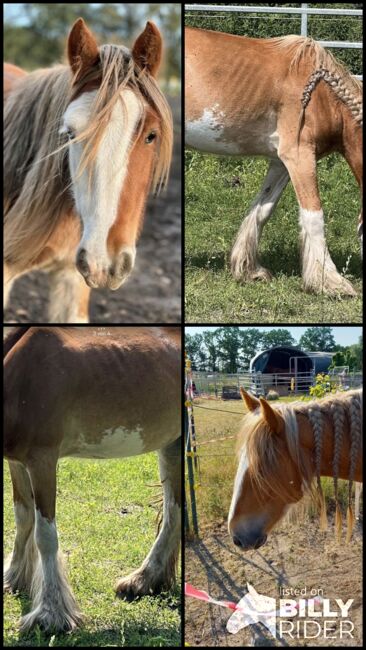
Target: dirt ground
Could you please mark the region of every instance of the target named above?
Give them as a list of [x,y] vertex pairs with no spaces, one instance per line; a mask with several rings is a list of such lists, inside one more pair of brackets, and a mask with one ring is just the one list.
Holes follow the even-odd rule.
[[[302,634],[297,638],[291,639],[287,635],[275,640],[267,629],[261,624],[252,625],[233,635],[226,632],[226,623],[232,614],[231,610],[187,597],[185,607],[185,639],[190,646],[296,646],[300,647],[331,646],[362,647],[362,544],[361,527],[358,523],[351,545],[336,544],[332,529],[325,533],[320,532],[317,522],[310,521],[302,524],[288,523],[269,535],[267,543],[257,551],[241,552],[235,547],[228,533],[226,521],[200,530],[201,539],[185,543],[185,580],[196,588],[204,590],[217,599],[237,602],[244,596],[247,581],[261,594],[278,598],[280,587],[307,588],[307,595],[311,589],[323,590],[320,595],[331,600],[331,606],[337,597],[343,600],[354,599],[348,618],[354,623],[354,638],[339,638],[339,619],[325,619],[330,621],[328,635],[336,638],[303,638]],[[311,627],[309,635],[314,633]]]
[[[175,142],[172,170],[169,183],[166,191],[156,198],[151,197],[148,204],[143,231],[137,247],[136,265],[131,276],[121,288],[114,292],[107,289],[93,290],[91,296],[90,321],[100,323],[169,323],[181,321],[181,131],[180,97],[170,100],[174,116]],[[47,321],[48,288],[48,279],[46,273],[34,272],[19,279],[14,286],[11,296],[9,306],[4,315],[4,322],[26,323]]]

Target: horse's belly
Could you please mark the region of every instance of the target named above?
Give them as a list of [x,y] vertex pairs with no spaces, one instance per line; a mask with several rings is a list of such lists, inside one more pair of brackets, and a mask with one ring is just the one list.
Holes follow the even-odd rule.
[[224,125],[220,117],[220,115],[209,109],[205,109],[201,117],[194,120],[187,120],[185,126],[185,144],[190,147],[209,153],[217,154],[236,155],[240,154],[240,148],[235,140],[227,140],[224,133],[225,129]]
[[249,155],[277,156],[279,140],[274,119],[263,118],[254,122],[244,121],[234,124],[226,119],[225,113],[215,106],[212,110],[205,108],[201,117],[185,121],[185,144],[189,147],[208,153],[220,155]]
[[65,437],[60,450],[60,456],[107,459],[132,456],[150,451],[146,444],[143,434],[143,429],[138,425],[134,430],[130,430],[121,425],[116,427],[106,429],[91,436],[90,432],[86,434],[81,433],[76,437]]

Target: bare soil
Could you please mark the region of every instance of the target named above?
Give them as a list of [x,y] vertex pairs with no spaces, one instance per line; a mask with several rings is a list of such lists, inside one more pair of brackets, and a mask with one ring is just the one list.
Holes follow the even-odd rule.
[[[332,621],[329,625],[328,638],[324,638],[323,633],[317,638],[305,639],[302,634],[292,639],[287,635],[280,639],[274,639],[268,630],[260,623],[244,628],[234,635],[226,632],[226,623],[232,614],[231,610],[187,597],[185,603],[185,641],[192,646],[216,646],[220,647],[253,646],[287,646],[310,647],[317,646],[362,647],[362,540],[361,527],[359,523],[350,544],[336,544],[332,529],[322,534],[315,520],[299,524],[289,523],[269,535],[267,543],[259,550],[243,553],[235,547],[228,533],[226,521],[200,529],[200,539],[186,542],[185,555],[185,580],[197,588],[205,590],[216,599],[238,602],[246,592],[246,582],[250,583],[258,593],[279,599],[279,588],[307,589],[307,598],[311,589],[322,590],[318,592],[333,605],[338,597],[345,602],[350,598],[354,599],[347,619],[354,623],[353,639],[347,637],[339,638],[340,618],[318,619]],[[311,625],[309,634],[314,633]]]
[[[91,294],[90,321],[96,323],[172,323],[181,321],[181,187],[181,122],[180,97],[171,100],[175,129],[175,145],[170,180],[166,191],[156,198],[150,198],[146,211],[144,228],[137,247],[136,265],[132,275],[120,289],[114,292],[107,289],[93,290]],[[8,309],[5,312],[4,321],[10,323],[47,322],[47,311],[49,290],[47,273],[33,272],[17,280],[13,288]]]

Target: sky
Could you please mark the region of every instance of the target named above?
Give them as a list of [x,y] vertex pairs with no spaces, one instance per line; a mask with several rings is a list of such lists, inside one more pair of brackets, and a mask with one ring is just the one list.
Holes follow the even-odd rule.
[[[348,346],[358,342],[359,338],[362,334],[362,327],[350,326],[338,327],[336,326],[331,329],[337,345]],[[297,343],[303,334],[309,326],[300,327],[294,326],[277,326],[275,325],[262,327],[254,325],[249,327],[254,327],[263,332],[267,332],[274,329],[279,329],[279,328],[288,330],[295,339]],[[201,333],[206,330],[215,330],[219,326],[186,326],[185,331],[192,335],[197,333]],[[244,330],[248,328],[243,326],[239,328]]]

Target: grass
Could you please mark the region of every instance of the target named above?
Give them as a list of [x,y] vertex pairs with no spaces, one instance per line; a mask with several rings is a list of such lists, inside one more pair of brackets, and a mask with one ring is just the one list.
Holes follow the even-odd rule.
[[265,226],[259,249],[259,260],[274,275],[270,283],[261,282],[237,283],[230,273],[230,252],[240,225],[264,178],[267,166],[266,160],[226,158],[206,155],[187,150],[185,169],[185,246],[186,256],[185,293],[186,322],[278,323],[282,322],[303,323],[362,323],[362,279],[360,248],[357,233],[357,216],[360,210],[359,190],[350,170],[340,157],[332,156],[321,161],[318,166],[319,185],[325,217],[327,245],[338,270],[350,279],[358,294],[353,298],[330,297],[303,293],[301,279],[298,216],[298,204],[291,184],[286,188],[273,216]]
[[[159,481],[157,459],[155,453],[121,460],[95,461],[61,459],[58,470],[57,522],[61,549],[66,557],[69,578],[77,601],[85,617],[85,626],[70,634],[47,635],[37,628],[27,635],[19,634],[19,621],[22,611],[29,611],[30,601],[24,596],[6,594],[4,602],[4,646],[87,646],[103,647],[107,646],[150,647],[181,646],[180,621],[181,590],[179,583],[171,592],[155,597],[145,597],[131,603],[115,598],[114,587],[115,581],[138,567],[150,549],[156,534],[157,507],[149,505],[159,490],[148,486]],[[12,504],[10,475],[6,464],[4,471],[4,527],[7,532],[4,543],[5,555],[11,551],[15,530]]]
[[[234,479],[237,467],[236,446],[236,439],[245,411],[243,401],[226,401],[203,398],[199,398],[194,405],[194,417],[197,440],[198,462],[198,468],[195,474],[198,522],[199,530],[219,521],[226,521],[230,506],[233,491]],[[334,509],[334,501],[333,480],[329,478],[322,478],[322,484],[329,514]],[[311,516],[317,517],[317,512],[311,500],[308,498],[300,503],[296,510],[296,516],[302,517]],[[341,506],[344,512],[347,504],[348,482],[339,480],[339,494]],[[281,403],[298,400],[300,396],[280,398]],[[188,483],[186,478],[186,493],[188,494]],[[191,511],[189,502],[188,507],[189,514]]]

